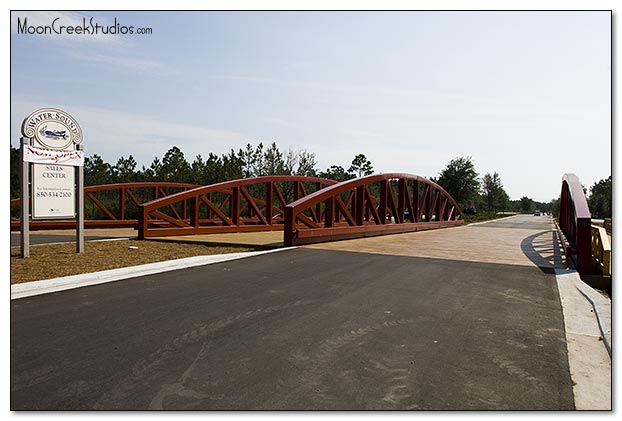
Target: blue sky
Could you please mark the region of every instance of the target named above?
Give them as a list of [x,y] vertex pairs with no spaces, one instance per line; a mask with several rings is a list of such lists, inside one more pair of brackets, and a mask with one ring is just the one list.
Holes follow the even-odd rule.
[[[609,12],[132,12],[13,12],[11,16],[11,145],[18,146],[21,120],[36,108],[55,107],[71,113],[82,125],[86,155],[98,154],[111,163],[130,154],[144,166],[176,144],[191,162],[196,155],[221,154],[251,144],[276,142],[283,149],[305,149],[316,154],[320,171],[334,164],[348,167],[355,154],[364,153],[372,162],[376,172],[403,172],[435,177],[453,157],[471,156],[480,175],[497,171],[512,200],[525,195],[542,202],[558,197],[563,173],[575,172],[586,187],[611,174],[611,16]],[[55,17],[64,25],[81,24],[83,17],[98,23],[153,28],[150,35],[33,35],[17,33],[17,18],[28,18],[29,25],[51,25]]]

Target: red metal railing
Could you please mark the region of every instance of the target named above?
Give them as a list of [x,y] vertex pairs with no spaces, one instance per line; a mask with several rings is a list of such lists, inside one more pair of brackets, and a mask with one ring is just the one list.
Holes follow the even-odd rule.
[[287,205],[285,211],[284,243],[286,246],[343,239],[389,234],[454,226],[463,224],[461,211],[453,198],[440,186],[424,178],[415,175],[394,173],[369,176],[343,182],[314,193]]
[[578,178],[575,174],[564,174],[562,181],[562,186],[560,200],[560,209],[559,226],[566,238],[567,244],[564,244],[566,255],[572,258],[578,271],[582,275],[590,275],[592,270],[591,257],[591,214],[587,202],[583,188]]
[[[207,186],[199,187],[139,205],[139,238],[179,235],[257,231],[281,230],[284,218],[284,208],[289,203],[337,182],[321,178],[297,176],[266,176],[224,182]],[[188,209],[188,213],[181,214],[180,209]]]
[[[138,220],[138,206],[142,203],[197,187],[197,184],[163,182],[137,182],[133,183],[123,183],[84,187],[85,207],[85,228],[128,227],[136,227]],[[76,220],[32,220],[30,224],[30,230],[55,229],[70,229],[75,228]],[[11,229],[16,230],[20,228],[20,218],[11,218]],[[13,199],[10,203],[12,210],[20,205],[20,199]],[[182,214],[186,216],[187,210],[182,208]]]

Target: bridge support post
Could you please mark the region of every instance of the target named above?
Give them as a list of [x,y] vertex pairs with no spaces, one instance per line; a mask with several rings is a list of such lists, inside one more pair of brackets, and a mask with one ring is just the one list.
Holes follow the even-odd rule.
[[404,216],[406,205],[406,199],[407,183],[405,179],[398,179],[398,204],[397,206],[399,223],[405,223]]
[[199,214],[200,200],[198,196],[191,199],[190,200],[190,224],[195,230],[196,231],[198,229],[199,225]]
[[378,210],[379,214],[380,222],[382,225],[386,224],[387,210],[387,204],[388,184],[388,180],[380,180],[380,191],[379,206]]
[[285,211],[284,232],[284,246],[289,247],[293,245],[293,239],[295,235],[295,221],[293,215],[293,209],[285,206],[284,213]]
[[138,236],[139,240],[144,240],[145,238],[145,233],[147,232],[147,228],[148,220],[147,215],[145,215],[145,210],[143,206],[138,206]]
[[355,221],[358,226],[362,226],[364,222],[364,204],[365,196],[364,198],[365,189],[364,185],[356,187],[355,206],[352,207],[355,211],[354,217]]
[[[334,204],[334,197],[329,197],[325,202],[325,221],[324,226],[327,228],[333,227],[333,223],[335,219]],[[295,220],[294,223],[295,225]]]
[[120,221],[125,219],[124,214],[125,216],[125,191],[126,191],[124,187],[123,187],[119,189],[119,217]]
[[268,225],[272,225],[273,217],[273,183],[274,182],[270,181],[266,183],[266,205],[265,209],[266,219]]
[[234,225],[238,227],[240,220],[240,187],[236,185],[232,190],[230,205],[230,217]]
[[413,213],[412,218],[412,222],[420,222],[420,217],[419,219],[420,214],[419,209],[420,206],[419,201],[419,183],[418,179],[413,181],[413,188],[412,209]]
[[422,217],[425,222],[430,222],[431,220],[431,198],[432,190],[429,185],[426,185],[424,194],[423,217]]

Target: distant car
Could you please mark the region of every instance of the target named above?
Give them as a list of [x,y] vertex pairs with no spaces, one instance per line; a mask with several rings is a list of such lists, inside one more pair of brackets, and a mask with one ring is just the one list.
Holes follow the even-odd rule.
[[535,210],[534,215],[535,216],[541,216],[541,214],[540,210]]

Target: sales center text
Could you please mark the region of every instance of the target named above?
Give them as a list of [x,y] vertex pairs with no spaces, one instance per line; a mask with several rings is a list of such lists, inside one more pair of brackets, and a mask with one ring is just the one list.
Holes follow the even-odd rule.
[[62,179],[66,178],[66,173],[63,172],[63,167],[60,166],[46,165],[46,171],[42,173],[42,177],[45,178],[53,178]]

